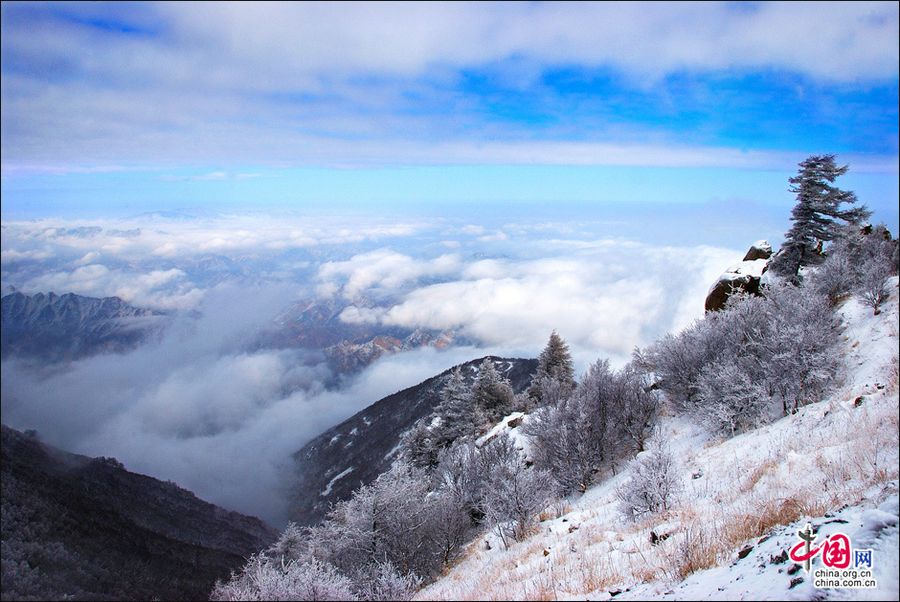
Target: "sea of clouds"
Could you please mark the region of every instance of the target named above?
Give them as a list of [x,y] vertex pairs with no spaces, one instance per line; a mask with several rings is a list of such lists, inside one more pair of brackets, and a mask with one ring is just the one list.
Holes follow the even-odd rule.
[[[17,429],[35,428],[47,442],[75,452],[116,457],[131,470],[174,481],[217,504],[283,523],[292,453],[317,434],[386,395],[419,382],[455,364],[489,354],[535,357],[554,329],[569,342],[579,371],[600,357],[622,366],[633,350],[702,316],[705,292],[722,270],[741,259],[742,248],[665,244],[614,237],[603,223],[516,221],[482,224],[450,219],[397,220],[344,217],[225,215],[201,217],[148,215],[122,220],[67,221],[55,219],[3,223],[2,282],[4,291],[75,293],[96,297],[117,296],[134,305],[166,312],[171,317],[164,333],[128,353],[100,355],[61,365],[42,365],[20,358],[7,358],[2,365],[3,422]],[[301,299],[334,300],[344,307],[340,319],[349,323],[455,331],[474,344],[442,351],[427,348],[385,357],[338,386],[318,350],[257,348],[247,344],[261,330],[273,327],[285,308]]]

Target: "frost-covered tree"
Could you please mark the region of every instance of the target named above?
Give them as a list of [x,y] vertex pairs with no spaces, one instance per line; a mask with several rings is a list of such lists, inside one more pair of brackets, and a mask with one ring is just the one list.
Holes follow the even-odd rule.
[[784,415],[801,406],[820,399],[837,374],[838,361],[839,325],[827,297],[812,286],[794,286],[775,282],[766,289],[764,297],[738,295],[730,299],[724,310],[707,316],[676,336],[669,336],[639,355],[639,363],[655,374],[658,386],[679,410],[694,414],[702,423],[716,432],[729,433],[749,428],[767,419],[779,405]]
[[[540,354],[538,367],[533,377],[527,393],[533,407],[537,407],[556,401],[561,397],[565,397],[575,386],[574,370],[572,358],[567,343],[554,330],[550,336],[547,344]],[[548,381],[556,383],[556,388],[560,393],[555,400],[545,399],[547,390],[552,388]]]
[[475,409],[479,416],[482,423],[492,423],[503,417],[511,410],[515,396],[513,390],[508,381],[497,372],[493,362],[490,358],[485,358],[480,366],[471,391],[472,399]]
[[[439,452],[450,445],[459,438],[474,435],[477,429],[476,411],[472,388],[467,384],[460,368],[456,367],[450,374],[440,392],[440,401],[433,414],[420,419],[406,434],[402,443],[405,457],[416,467],[432,469],[437,465]],[[490,385],[483,381],[482,386],[492,388],[490,394],[495,394],[499,389],[499,376],[494,369],[493,376],[486,373],[485,378],[493,379]],[[489,393],[484,393],[481,398],[483,402],[488,402]]]
[[638,452],[643,451],[648,432],[656,418],[658,412],[659,404],[657,393],[652,389],[645,373],[637,368],[634,364],[630,363],[620,372],[619,381],[621,389],[620,395],[621,413],[619,426],[630,444]]
[[483,502],[483,496],[490,467],[483,464],[478,450],[473,441],[461,441],[441,452],[438,466],[435,471],[436,479],[435,487],[454,498],[454,502],[465,510],[473,524],[480,522],[484,515]]
[[863,206],[844,208],[857,202],[854,192],[842,190],[832,185],[838,177],[846,173],[848,166],[836,166],[834,155],[813,155],[800,163],[798,174],[790,179],[791,186],[790,191],[796,194],[797,202],[791,214],[792,226],[786,234],[781,250],[773,260],[770,267],[775,273],[790,279],[795,279],[801,266],[819,264],[824,258],[821,252],[822,244],[835,238],[842,223],[858,224],[868,218],[871,213]]
[[401,442],[401,447],[403,451],[403,457],[415,467],[429,469],[434,467],[437,463],[438,454],[441,448],[437,439],[435,429],[440,423],[440,417],[427,416],[417,421],[405,434]]
[[295,522],[289,522],[285,529],[273,545],[267,550],[267,554],[277,559],[282,558],[289,560],[295,560],[301,558],[307,550],[306,541],[306,535],[301,528],[297,526]]
[[541,408],[527,425],[526,434],[530,435],[532,444],[532,454],[536,466],[547,469],[555,483],[559,493],[565,495],[575,492],[584,492],[590,484],[600,462],[600,447],[603,436],[598,430],[598,415],[587,408],[581,398],[571,397],[562,399],[558,403]]
[[723,335],[724,329],[720,326],[723,322],[722,312],[708,313],[703,319],[697,321],[677,335],[668,334],[646,349],[635,353],[634,364],[646,373],[654,373],[658,387],[666,392],[670,400],[679,409],[688,409],[696,399],[698,379],[705,366],[726,352],[729,347],[729,339]]
[[381,475],[373,482],[356,490],[351,498],[336,505],[322,524],[310,530],[309,539],[310,548],[317,557],[333,564],[356,581],[359,574],[366,574],[372,567],[388,561],[403,574],[411,572],[421,576],[430,574],[437,564],[436,555],[430,548],[425,527],[428,520],[426,498],[429,490],[427,475],[402,462],[395,462],[389,471]]
[[596,439],[594,450],[597,454],[597,465],[610,464],[629,452],[624,431],[620,427],[620,421],[623,411],[622,389],[619,376],[610,369],[608,360],[598,360],[591,364],[579,383],[574,395],[586,412],[592,415],[592,432]]
[[251,557],[240,573],[236,574],[227,582],[217,582],[209,598],[214,601],[269,600],[277,601],[288,600],[356,600],[357,598],[350,580],[341,574],[335,567],[314,558],[305,561],[277,559],[262,554]]
[[656,444],[635,459],[629,469],[629,478],[616,492],[619,502],[619,509],[629,520],[638,520],[646,516],[667,511],[672,508],[683,488],[677,464],[666,446],[662,444]]
[[508,435],[504,433],[491,440],[482,450],[482,461],[490,469],[489,476],[485,485],[484,504],[486,521],[495,529],[504,545],[508,547],[509,539],[521,540],[529,534],[538,514],[553,497],[550,474],[542,469],[526,467],[524,458]]
[[875,315],[879,314],[881,305],[889,298],[890,291],[887,285],[887,279],[891,274],[892,270],[890,264],[885,261],[872,261],[863,266],[860,282],[860,297],[862,302],[867,306],[873,309]]
[[402,601],[411,600],[416,591],[422,583],[422,579],[411,573],[401,573],[389,562],[383,562],[372,566],[366,571],[359,575],[356,581],[355,592],[359,600],[374,601]]
[[591,366],[572,396],[562,398],[538,410],[530,421],[523,428],[531,439],[531,447],[535,465],[548,471],[555,482],[558,492],[564,495],[585,491],[605,458],[604,452],[612,446],[607,429],[616,391],[615,378],[606,361],[599,361]]
[[818,293],[826,297],[833,306],[856,288],[858,280],[857,270],[851,263],[849,255],[842,249],[833,247],[825,261],[810,279],[809,285]]
[[753,372],[740,365],[739,361],[734,358],[724,360],[708,364],[701,373],[698,383],[698,403],[696,409],[696,414],[702,424],[706,425],[711,431],[731,436],[758,427],[768,418],[769,397],[762,383],[754,379]]
[[458,366],[451,374],[441,391],[441,400],[435,410],[435,414],[440,418],[440,422],[434,429],[434,438],[436,445],[440,448],[446,447],[451,443],[461,437],[473,435],[475,431],[475,414],[471,388],[467,384],[460,368]]
[[828,249],[826,261],[810,275],[809,279],[811,287],[818,292],[827,296],[833,305],[852,293],[858,294],[865,301],[868,297],[871,303],[881,304],[879,281],[897,273],[898,267],[896,261],[898,243],[883,224],[875,226],[846,226],[840,229],[839,235]]
[[473,525],[470,513],[469,496],[465,494],[459,495],[447,485],[438,489],[428,496],[428,519],[427,532],[431,543],[436,550],[442,565],[446,566],[457,554],[461,548],[469,539],[473,529]]
[[657,394],[651,389],[646,375],[633,362],[618,372],[611,371],[608,362],[604,360],[592,364],[573,393],[569,396],[539,410],[523,429],[531,437],[531,453],[536,466],[547,469],[556,484],[557,491],[563,495],[586,490],[597,472],[604,468],[614,468],[617,461],[643,449],[645,439],[656,417],[658,406]]
[[763,317],[746,339],[744,350],[758,360],[757,378],[781,404],[783,415],[802,406],[821,399],[830,383],[835,379],[838,369],[838,355],[836,348],[839,342],[840,330],[839,323],[827,299],[806,287],[772,286],[762,304]]

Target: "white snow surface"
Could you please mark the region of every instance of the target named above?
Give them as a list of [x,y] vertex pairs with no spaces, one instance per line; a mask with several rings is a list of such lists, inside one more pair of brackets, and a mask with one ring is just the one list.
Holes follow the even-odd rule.
[[[462,557],[446,574],[417,593],[417,600],[613,599],[757,600],[866,599],[898,600],[898,280],[890,280],[891,296],[879,315],[852,298],[839,309],[844,322],[845,372],[841,383],[828,398],[800,409],[798,413],[730,439],[714,438],[683,416],[664,416],[655,436],[666,440],[681,469],[684,491],[674,511],[636,524],[625,521],[617,507],[615,491],[628,476],[625,466],[567,504],[560,516],[540,522],[537,534],[504,550],[487,532],[474,541]],[[854,549],[872,549],[877,590],[815,589],[802,567],[788,572],[795,563],[775,561],[798,540],[795,533],[808,522],[819,529],[819,540],[838,530],[849,535]],[[482,439],[507,431],[527,444],[527,437],[509,426],[510,415]],[[657,545],[650,544],[650,532],[667,537]],[[752,547],[741,560],[737,552]]]
[[769,262],[769,259],[754,259],[756,260],[745,261],[730,267],[726,271],[719,280],[732,279],[743,276],[748,276],[761,277],[764,269]]
[[764,239],[762,239],[755,242],[751,245],[750,249],[755,249],[764,250],[770,252],[772,251],[772,247],[768,241]]
[[[528,419],[528,415],[522,412],[513,412],[501,420],[485,434],[480,437],[476,441],[476,446],[480,448],[502,433],[506,433],[513,441],[515,447],[524,453],[527,459],[530,451],[529,440],[527,436],[521,432],[521,427]],[[510,426],[510,423],[514,423],[518,421],[516,426]]]

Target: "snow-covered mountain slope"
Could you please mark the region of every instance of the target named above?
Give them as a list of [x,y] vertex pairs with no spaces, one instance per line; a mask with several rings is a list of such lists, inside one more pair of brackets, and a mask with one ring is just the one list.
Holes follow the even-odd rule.
[[[504,549],[489,532],[474,542],[460,561],[441,578],[419,592],[417,599],[840,599],[898,599],[898,293],[896,276],[890,281],[891,297],[879,315],[851,298],[840,309],[845,325],[845,372],[841,386],[830,397],[764,427],[726,440],[713,438],[682,416],[664,416],[655,437],[666,440],[679,465],[683,490],[678,505],[665,515],[637,523],[627,522],[617,508],[616,490],[629,476],[622,470],[564,506],[556,517],[548,511],[534,536]],[[784,556],[799,540],[796,532],[808,523],[818,530],[819,543],[837,529],[850,536],[854,549],[872,549],[876,590],[815,589],[808,574]]]

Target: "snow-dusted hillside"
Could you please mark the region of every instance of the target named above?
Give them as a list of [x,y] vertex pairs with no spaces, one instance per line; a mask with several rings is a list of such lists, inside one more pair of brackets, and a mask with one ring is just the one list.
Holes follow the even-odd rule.
[[[890,279],[891,297],[878,315],[852,298],[840,309],[845,325],[845,369],[841,386],[830,397],[764,427],[727,440],[712,438],[682,416],[663,417],[655,437],[666,440],[679,463],[683,489],[678,506],[664,516],[638,523],[627,523],[617,509],[616,491],[628,474],[613,475],[561,509],[559,517],[548,510],[535,535],[504,550],[493,534],[483,534],[445,575],[418,593],[421,600],[510,599],[898,599],[898,280]],[[877,590],[815,590],[806,572],[785,557],[798,540],[796,533],[809,521],[818,531],[819,542],[838,529],[850,536],[854,548],[872,549]],[[651,531],[660,541],[651,545]]]

